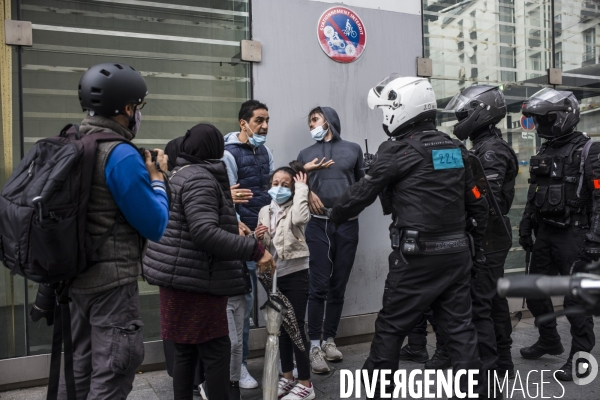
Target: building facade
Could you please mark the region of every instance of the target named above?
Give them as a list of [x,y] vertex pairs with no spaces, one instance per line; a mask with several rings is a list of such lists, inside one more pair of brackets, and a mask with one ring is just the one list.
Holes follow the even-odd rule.
[[[525,203],[529,159],[540,143],[533,132],[521,128],[520,106],[526,98],[547,85],[547,68],[561,68],[564,83],[556,88],[574,91],[582,104],[581,129],[594,138],[600,135],[599,121],[600,95],[600,52],[597,46],[600,6],[599,0],[252,0],[3,0],[1,19],[31,21],[33,30],[33,46],[21,48],[0,44],[2,148],[0,155],[0,179],[3,183],[23,155],[38,139],[54,135],[67,123],[78,123],[83,117],[77,98],[77,84],[82,73],[93,64],[109,61],[131,64],[145,76],[149,90],[140,133],[135,143],[144,147],[161,147],[199,122],[213,123],[224,133],[238,130],[237,112],[241,103],[253,97],[269,105],[271,123],[267,144],[272,149],[277,167],[295,159],[300,149],[312,144],[307,124],[307,112],[317,105],[332,106],[341,116],[343,137],[363,146],[366,138],[372,151],[387,138],[381,128],[381,113],[367,109],[366,92],[389,73],[416,75],[416,57],[432,58],[433,72],[431,81],[438,98],[438,128],[450,133],[455,118],[442,111],[449,100],[460,90],[477,83],[501,86],[509,103],[509,113],[501,128],[521,162],[515,201],[510,214],[515,244],[505,266],[507,272],[523,272],[525,254],[519,249],[516,228]],[[46,378],[52,329],[41,323],[31,323],[28,314],[38,286],[2,269],[0,279],[0,389]],[[372,333],[374,319],[380,305],[390,248],[387,229],[389,218],[382,216],[381,207],[376,203],[360,215],[360,244],[347,293],[340,337],[359,338]],[[329,7],[346,6],[360,16],[367,34],[364,54],[352,63],[337,63],[323,52],[317,39],[319,18]],[[158,290],[139,279],[148,365],[158,365],[163,361],[158,314]],[[249,38],[262,44],[262,61],[255,63],[241,60],[240,41]],[[261,316],[256,314],[251,346],[258,350],[265,344]],[[510,304],[514,311],[521,309],[520,300]],[[258,305],[264,301],[264,293],[259,293]]]

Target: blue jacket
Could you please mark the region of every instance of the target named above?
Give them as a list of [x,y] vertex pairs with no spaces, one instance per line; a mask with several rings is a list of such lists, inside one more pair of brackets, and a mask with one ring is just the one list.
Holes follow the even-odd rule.
[[227,166],[231,186],[239,182],[241,188],[250,189],[253,193],[253,197],[248,203],[236,205],[236,210],[242,222],[248,226],[251,230],[255,229],[257,224],[259,211],[264,206],[270,204],[271,199],[267,191],[269,182],[270,175],[273,171],[273,163],[271,153],[265,145],[254,148],[247,144],[240,142],[237,137],[238,133],[231,133],[225,136],[225,152],[223,160]]

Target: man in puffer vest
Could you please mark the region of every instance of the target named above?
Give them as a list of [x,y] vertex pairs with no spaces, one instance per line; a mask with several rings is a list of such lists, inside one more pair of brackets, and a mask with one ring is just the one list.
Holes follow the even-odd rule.
[[[241,190],[232,189],[232,195],[240,221],[253,231],[257,226],[259,210],[272,201],[267,191],[270,175],[274,169],[273,158],[271,152],[264,144],[267,139],[269,116],[267,105],[255,100],[250,100],[242,104],[239,113],[239,121],[240,131],[230,133],[225,136],[225,150],[223,160],[226,165],[230,186],[236,186]],[[239,386],[244,389],[250,389],[258,387],[258,382],[247,372],[246,361],[249,355],[249,349],[248,344],[250,325],[249,321],[257,285],[256,268],[256,262],[250,261],[246,263],[250,273],[253,290],[246,297],[243,339],[243,363]],[[246,195],[248,189],[252,191],[251,195]]]
[[[145,161],[134,146],[122,142],[103,142],[98,145],[87,213],[86,233],[94,244],[106,231],[115,227],[110,236],[96,251],[91,258],[91,266],[73,281],[71,289],[71,321],[73,344],[74,371],[77,399],[125,399],[131,391],[136,371],[144,357],[144,351],[137,279],[141,270],[141,262],[147,239],[158,241],[164,233],[168,220],[168,203],[163,175],[152,162],[150,152],[145,151]],[[147,94],[147,86],[140,73],[128,65],[117,63],[106,63],[93,66],[84,73],[79,84],[79,98],[83,110],[89,112],[79,127],[79,133],[112,132],[132,141],[139,129],[144,98]],[[162,150],[157,149],[157,160],[162,170],[167,170],[167,159]],[[62,377],[58,398],[66,399],[66,385]]]

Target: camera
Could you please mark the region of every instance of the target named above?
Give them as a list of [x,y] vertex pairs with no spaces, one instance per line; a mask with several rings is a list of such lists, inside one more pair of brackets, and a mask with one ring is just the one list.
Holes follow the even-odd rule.
[[143,158],[145,159],[145,151],[147,150],[150,152],[151,156],[151,161],[155,163],[156,163],[158,154],[158,152],[156,151],[144,148],[140,148],[139,150],[142,157]]
[[59,286],[59,283],[55,283],[51,284],[39,284],[38,291],[30,313],[33,322],[36,322],[42,318],[46,318],[48,327],[49,326],[53,325],[54,319],[54,310],[56,306],[56,291]]

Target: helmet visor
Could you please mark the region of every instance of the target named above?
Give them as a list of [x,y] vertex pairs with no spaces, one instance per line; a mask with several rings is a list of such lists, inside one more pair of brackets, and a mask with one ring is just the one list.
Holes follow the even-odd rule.
[[471,100],[472,99],[466,97],[459,93],[453,97],[445,108],[444,111],[451,112],[456,112],[462,110]]
[[391,82],[396,79],[401,78],[404,76],[402,75],[397,73],[393,73],[384,79],[376,85],[373,89],[373,90],[377,96],[380,96],[384,88]]
[[550,103],[555,104],[562,100],[564,100],[567,96],[563,93],[551,88],[546,88],[537,92],[531,96],[530,101],[535,100],[541,101],[545,101]]

